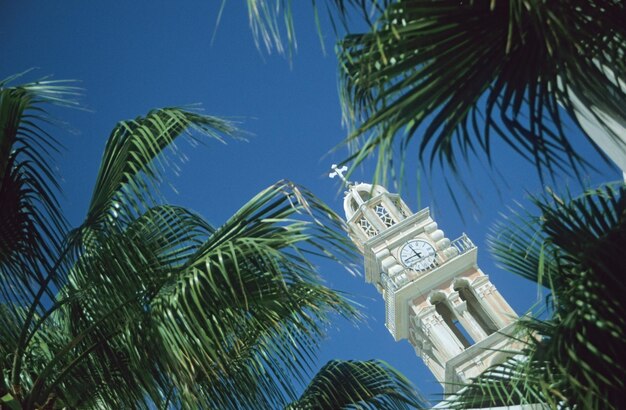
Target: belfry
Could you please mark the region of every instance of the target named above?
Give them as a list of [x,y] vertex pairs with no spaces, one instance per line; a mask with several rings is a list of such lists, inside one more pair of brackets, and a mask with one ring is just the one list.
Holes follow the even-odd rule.
[[344,210],[352,239],[364,255],[366,281],[375,285],[385,302],[386,326],[396,341],[407,339],[439,382],[443,385],[446,393],[455,393],[459,385],[478,375],[488,367],[505,359],[504,349],[509,345],[513,322],[517,315],[477,265],[477,248],[465,233],[455,240],[448,239],[431,216],[428,207],[413,214],[399,195],[390,193],[381,186],[362,183],[349,183],[343,178],[342,169],[335,168],[334,174],[340,176],[348,186],[344,200]]

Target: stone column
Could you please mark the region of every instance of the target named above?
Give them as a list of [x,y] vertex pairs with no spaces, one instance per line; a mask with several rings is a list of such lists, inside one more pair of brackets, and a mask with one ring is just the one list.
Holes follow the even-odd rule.
[[440,314],[436,311],[434,306],[430,306],[422,311],[419,317],[421,330],[424,334],[426,338],[442,355],[443,362],[445,362],[463,351],[464,347],[444,321]]
[[473,281],[471,285],[477,297],[478,301],[492,320],[497,324],[499,329],[504,327],[511,323],[517,315],[514,311],[489,280],[487,275],[483,275]]
[[458,291],[453,291],[448,298],[457,315],[460,323],[467,331],[474,341],[475,344],[488,336],[487,334],[467,309],[467,302],[462,300],[459,295]]
[[435,377],[443,386],[445,378],[445,360],[440,353],[425,336],[418,324],[420,320],[416,316],[412,316],[410,323],[409,334],[409,340],[415,350],[416,355],[422,359],[424,363],[431,371],[435,376]]

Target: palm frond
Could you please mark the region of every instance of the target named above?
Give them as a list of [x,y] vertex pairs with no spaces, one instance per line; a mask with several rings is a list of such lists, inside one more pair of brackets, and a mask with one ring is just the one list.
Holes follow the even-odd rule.
[[158,185],[163,174],[171,164],[163,154],[167,148],[175,150],[175,140],[185,135],[191,138],[206,137],[222,141],[222,136],[235,136],[237,130],[231,123],[218,118],[176,108],[164,108],[151,111],[146,116],[118,123],[109,137],[98,174],[84,225],[93,230],[98,230],[106,226],[110,228],[116,224],[124,224],[160,200]]
[[[174,108],[151,111],[146,117],[120,122],[114,129],[107,145],[85,222],[69,236],[63,247],[54,252],[54,260],[47,265],[44,274],[40,274],[34,287],[18,286],[14,288],[22,292],[24,301],[31,306],[29,313],[25,316],[12,371],[12,379],[15,384],[21,373],[24,350],[27,346],[26,341],[32,339],[31,326],[35,312],[45,294],[55,299],[48,285],[55,282],[57,288],[63,287],[71,264],[81,255],[81,248],[89,250],[89,246],[97,242],[97,237],[122,228],[155,202],[159,195],[156,184],[167,163],[163,153],[166,148],[172,146],[175,139],[183,135],[187,135],[193,138],[196,134],[221,139],[220,134],[226,135],[233,134],[236,130],[227,122],[216,118]],[[19,267],[20,273],[30,271]],[[6,283],[14,284],[7,279]]]
[[520,203],[519,209],[509,209],[510,215],[504,215],[501,220],[494,226],[488,240],[490,251],[501,268],[535,282],[542,286],[551,287],[546,278],[553,277],[559,270],[554,255],[554,248],[553,243],[547,240],[545,232],[539,229],[541,222],[541,217],[535,215],[523,208]]
[[290,409],[304,409],[309,410],[320,409],[394,409],[427,408],[427,403],[417,392],[411,383],[397,371],[386,363],[381,361],[350,361],[332,360],[319,370],[299,399],[286,407]]
[[626,265],[621,253],[626,246],[626,186],[619,184],[590,189],[578,197],[564,199],[554,194],[547,198],[534,198],[533,201],[541,215],[519,214],[507,222],[507,227],[493,241],[495,256],[513,272],[537,281],[550,291],[550,319],[545,321],[534,319],[523,319],[519,326],[528,333],[526,350],[520,353],[523,360],[516,359],[495,367],[470,384],[454,401],[461,408],[478,405],[481,399],[490,405],[529,403],[543,403],[557,407],[562,406],[593,409],[620,408],[624,406],[623,395],[626,365],[620,353],[626,348],[626,307],[623,296],[626,286],[623,279]]
[[[581,167],[590,166],[575,150],[563,128],[563,119],[568,116],[576,123],[574,96],[580,96],[583,105],[597,109],[626,124],[626,94],[619,82],[626,78],[626,67],[623,56],[626,51],[625,7],[620,1],[516,1],[401,0],[388,5],[370,33],[348,35],[341,43],[339,51],[342,81],[342,98],[346,120],[355,128],[345,142],[358,144],[357,150],[344,162],[352,161],[353,169],[368,156],[379,155],[378,172],[385,175],[390,169],[393,150],[408,151],[413,143],[415,156],[432,167],[436,161],[447,165],[456,172],[459,158],[466,160],[471,153],[482,153],[490,160],[492,141],[496,136],[520,155],[535,164],[540,176],[563,172],[578,174]],[[606,125],[606,119],[596,116],[599,122]]]
[[39,289],[43,276],[42,270],[49,266],[67,229],[65,221],[61,214],[56,197],[59,190],[53,164],[53,157],[59,150],[60,144],[48,131],[47,126],[54,121],[47,115],[46,106],[53,105],[77,107],[76,99],[80,92],[71,81],[58,81],[46,80],[18,85],[11,85],[25,73],[0,81],[0,204],[0,283],[0,301],[14,307],[30,302]]
[[[323,286],[314,265],[308,260],[311,254],[342,260],[354,257],[354,250],[348,241],[340,218],[307,191],[290,183],[281,182],[260,193],[217,230],[181,208],[161,206],[150,209],[122,231],[96,237],[71,271],[63,295],[74,299],[60,308],[56,320],[65,323],[65,334],[72,349],[57,350],[63,357],[43,368],[50,377],[24,386],[35,386],[30,403],[41,403],[53,394],[65,405],[74,406],[98,402],[124,403],[128,406],[148,406],[148,401],[160,405],[172,400],[186,407],[237,408],[266,408],[295,399],[295,386],[305,380],[332,312],[354,319],[356,312],[343,296]],[[81,362],[71,362],[82,351]],[[85,388],[87,380],[94,388]]]
[[445,408],[456,409],[500,407],[504,406],[545,404],[552,408],[557,408],[564,405],[567,401],[560,391],[562,385],[555,382],[555,376],[558,372],[553,363],[549,359],[548,347],[546,343],[542,343],[543,338],[548,338],[554,331],[554,323],[527,318],[521,318],[518,324],[517,340],[525,342],[524,347],[518,351],[510,351],[502,352],[509,356],[503,363],[497,364],[489,368],[476,378],[472,380],[453,396],[449,397],[445,402]]
[[[274,49],[280,54],[286,54],[290,57],[297,48],[295,24],[292,12],[292,0],[247,0],[248,18],[255,42],[258,48],[264,47],[269,54]],[[318,33],[323,48],[323,33],[320,25],[319,10],[321,8],[326,10],[332,26],[337,34],[340,27],[347,28],[350,12],[354,10],[361,14],[364,19],[369,20],[369,14],[374,10],[381,10],[390,0],[325,0],[319,1],[311,0],[316,24],[318,28]]]
[[[169,379],[159,374],[147,352],[139,365],[130,360],[128,350],[136,352],[139,347],[119,343],[127,338],[131,340],[141,333],[149,294],[154,294],[154,289],[178,268],[214,230],[199,217],[180,207],[161,205],[150,209],[128,225],[124,231],[114,231],[108,236],[92,238],[90,246],[80,251],[81,256],[71,269],[67,279],[68,284],[57,297],[57,303],[49,309],[53,313],[44,321],[38,321],[31,337],[25,342],[29,347],[25,353],[26,369],[38,375],[37,379],[22,380],[23,388],[28,391],[30,403],[43,403],[52,393],[59,403],[79,407],[104,403],[126,403],[127,406],[149,408],[149,403],[158,404],[165,401],[165,392],[171,389]],[[50,335],[64,337],[53,344],[47,340],[54,354],[39,367],[33,367],[31,357],[41,357],[40,352],[30,349],[37,339],[48,339]]]
[[[187,374],[188,384],[195,379],[206,380],[213,394],[204,400],[221,400],[212,404],[218,408],[233,400],[239,407],[260,408],[275,405],[294,395],[293,383],[302,382],[332,312],[351,317],[356,313],[339,294],[322,286],[315,267],[303,256],[311,253],[333,258],[353,257],[353,249],[343,236],[342,220],[305,190],[290,183],[281,182],[260,193],[215,232],[189,261],[179,275],[162,287],[151,303],[151,309],[158,320],[160,337],[167,342],[167,350],[161,355]],[[225,382],[248,386],[246,393],[233,397],[218,394],[223,388],[216,387]],[[197,335],[192,339],[182,326]]]

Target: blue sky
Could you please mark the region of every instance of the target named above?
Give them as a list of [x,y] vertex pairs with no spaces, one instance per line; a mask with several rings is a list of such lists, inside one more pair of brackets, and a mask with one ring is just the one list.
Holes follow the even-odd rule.
[[[280,179],[289,179],[306,186],[340,213],[343,205],[338,181],[326,178],[331,164],[346,156],[345,148],[329,153],[345,136],[337,90],[337,68],[331,31],[324,39],[329,54],[323,55],[308,1],[296,1],[294,11],[298,36],[298,51],[290,65],[285,58],[257,51],[249,28],[244,0],[229,0],[212,43],[220,0],[174,2],[170,1],[95,2],[75,1],[56,2],[0,0],[0,79],[36,66],[26,81],[52,75],[54,79],[77,79],[86,92],[82,101],[88,111],[54,109],[54,114],[76,131],[58,130],[55,134],[67,148],[58,161],[63,191],[62,204],[71,221],[77,224],[84,215],[105,141],[117,121],[145,114],[150,108],[200,103],[206,113],[235,120],[247,134],[248,142],[232,141],[225,145],[213,141],[198,147],[180,145],[189,159],[173,182],[179,192],[168,196],[171,202],[191,208],[218,226],[258,191]],[[486,234],[505,208],[542,189],[532,165],[521,161],[511,150],[496,143],[493,153],[494,167],[503,175],[496,189],[485,171],[484,161],[474,160],[471,169],[463,169],[463,181],[473,194],[476,206],[457,194],[463,216],[456,209],[444,184],[445,175],[434,169],[427,184],[423,175],[419,194],[415,175],[418,162],[409,158],[410,170],[402,193],[413,211],[429,205],[436,219],[449,238],[455,238],[466,232],[479,247],[479,264],[518,313],[526,311],[536,300],[537,290],[533,284],[494,267],[486,248]],[[354,359],[382,358],[406,374],[429,399],[436,399],[442,390],[406,341],[395,343],[384,326],[384,308],[379,294],[360,277],[354,277],[335,266],[323,264],[321,268],[328,285],[349,293],[362,307],[369,320],[355,327],[338,319],[319,355],[319,367],[331,358]],[[603,164],[573,128],[571,135],[591,163],[601,170],[587,177],[590,184],[619,179],[619,173]],[[368,181],[373,177],[372,163],[359,168],[352,179]],[[559,178],[559,185],[578,189],[572,181]]]

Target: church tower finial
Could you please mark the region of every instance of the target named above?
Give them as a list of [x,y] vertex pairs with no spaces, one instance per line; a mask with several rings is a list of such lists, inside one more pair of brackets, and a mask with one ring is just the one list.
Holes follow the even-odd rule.
[[340,167],[339,168],[337,164],[332,164],[331,168],[333,171],[328,175],[331,179],[337,176],[343,181],[346,186],[350,186],[350,182],[345,178],[343,174],[348,170],[348,167],[344,165],[344,166]]

